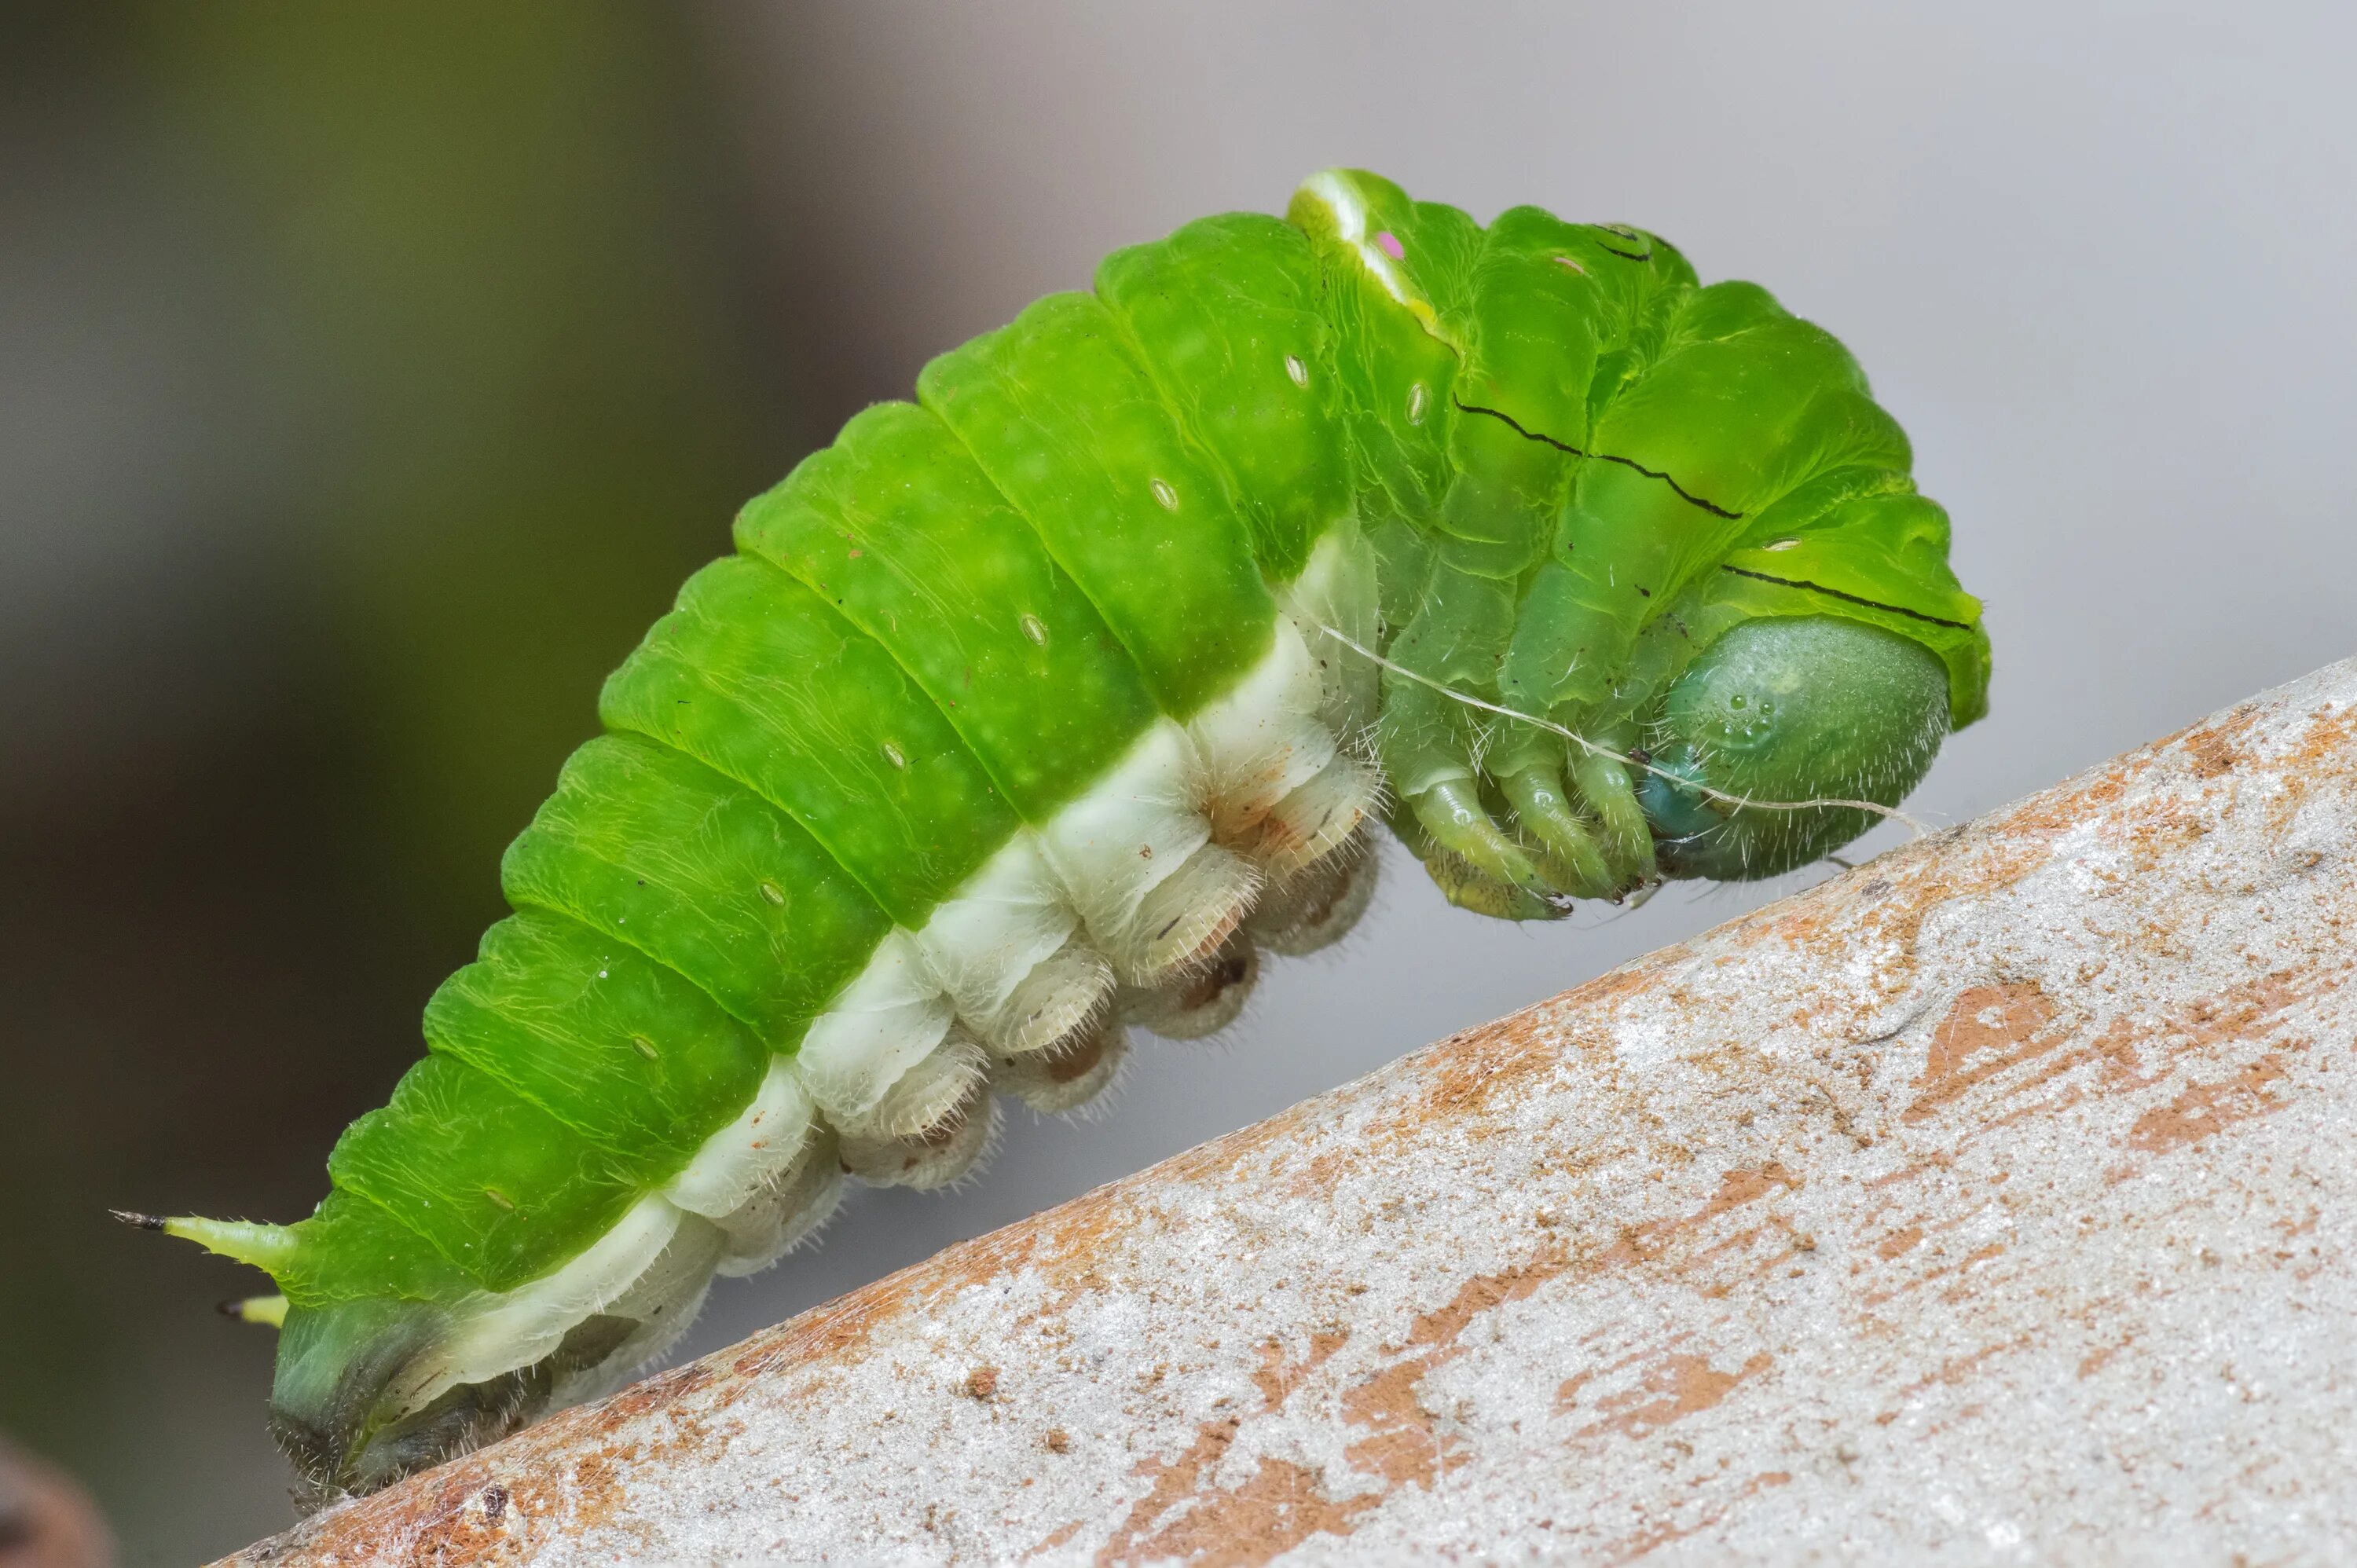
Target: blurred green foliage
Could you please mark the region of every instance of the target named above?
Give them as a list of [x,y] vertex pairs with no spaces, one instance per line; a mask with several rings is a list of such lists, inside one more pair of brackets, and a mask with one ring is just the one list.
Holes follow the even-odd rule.
[[[211,1555],[285,1523],[282,1471],[261,1430],[269,1342],[206,1310],[246,1280],[105,1222],[109,1203],[296,1218],[324,1191],[327,1147],[420,1051],[417,1009],[498,910],[497,859],[594,723],[596,690],[697,564],[726,550],[731,515],[812,443],[769,304],[750,199],[686,19],[664,5],[623,0],[152,1],[68,6],[0,25],[20,49],[0,79],[50,73],[40,99],[81,118],[53,134],[134,146],[139,171],[116,206],[156,214],[124,242],[164,309],[230,308],[218,395],[256,401],[235,426],[263,431],[238,493],[254,499],[219,579],[196,583],[256,674],[233,706],[0,828],[0,1041],[8,1056],[0,1128],[0,1424],[80,1472],[113,1516],[131,1562]],[[147,531],[156,539],[218,525],[194,502]]]
[[688,569],[724,549],[734,507],[784,467],[750,408],[777,415],[775,383],[759,399],[727,214],[727,169],[683,40],[658,6],[602,3],[377,3],[161,5],[150,12],[149,58],[164,101],[188,134],[194,161],[243,220],[264,283],[273,375],[307,430],[301,517],[287,537],[326,631],[351,662],[353,708],[371,716],[364,746],[388,832],[404,845],[402,886],[436,909],[486,908],[498,852],[547,788],[561,755],[592,731],[595,685],[662,607]]

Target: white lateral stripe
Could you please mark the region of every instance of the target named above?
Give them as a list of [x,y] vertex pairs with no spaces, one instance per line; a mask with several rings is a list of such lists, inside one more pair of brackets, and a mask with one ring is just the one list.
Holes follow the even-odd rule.
[[666,1190],[667,1197],[681,1209],[715,1220],[726,1219],[791,1165],[811,1135],[814,1105],[791,1058],[776,1055],[750,1102],[734,1122],[708,1138]]
[[832,1114],[855,1115],[871,1107],[900,1075],[937,1047],[953,1021],[954,1011],[931,973],[916,938],[897,929],[886,935],[862,972],[838,994],[833,1006],[812,1024],[795,1057],[803,1080],[817,1101]]
[[919,932],[895,931],[810,1030],[797,1054],[805,1082],[832,1116],[856,1118],[871,1110],[895,1080],[939,1046],[954,1015],[986,1038],[1002,1019],[997,1010],[1035,969],[1082,928],[1101,953],[1133,940],[1135,915],[1146,897],[1212,839],[1205,804],[1229,809],[1222,789],[1234,789],[1240,811],[1263,815],[1334,763],[1340,729],[1372,718],[1372,671],[1316,629],[1321,624],[1373,636],[1375,577],[1370,547],[1353,519],[1331,525],[1295,582],[1283,590],[1270,654],[1186,726],[1157,720],[1110,772],[1040,828],[1022,830],[934,912]]
[[1348,753],[1338,753],[1322,771],[1278,801],[1264,821],[1264,849],[1272,873],[1282,879],[1332,851],[1351,835],[1380,801],[1381,787],[1376,771]]
[[1343,519],[1330,526],[1318,542],[1302,572],[1280,596],[1280,602],[1319,667],[1325,695],[1319,714],[1339,736],[1354,736],[1374,725],[1379,706],[1380,671],[1374,664],[1329,636],[1323,628],[1330,628],[1365,647],[1380,644],[1377,567],[1373,553],[1355,519]]
[[963,1028],[952,1027],[932,1051],[893,1079],[878,1100],[858,1114],[834,1118],[842,1138],[882,1141],[914,1136],[949,1115],[987,1076],[991,1060],[985,1048]]
[[776,1184],[756,1192],[740,1209],[716,1223],[726,1236],[726,1250],[715,1269],[722,1275],[743,1276],[767,1268],[825,1221],[840,1199],[842,1182],[837,1139],[831,1130],[820,1129],[805,1144],[797,1162]]
[[1187,725],[1202,761],[1206,797],[1211,804],[1217,832],[1231,841],[1261,820],[1291,791],[1318,774],[1336,756],[1337,736],[1319,716],[1326,695],[1320,671],[1302,636],[1287,616],[1276,617],[1272,651],[1227,694],[1209,705]]
[[1211,839],[1211,825],[1198,809],[1201,767],[1191,740],[1180,726],[1166,719],[1155,722],[1104,779],[1071,802],[1038,831],[1042,852],[1092,934],[1102,944],[1122,940],[1145,897]]
[[724,1249],[725,1236],[716,1225],[694,1215],[683,1215],[669,1242],[626,1290],[597,1309],[634,1321],[638,1326],[599,1362],[570,1370],[553,1387],[552,1404],[560,1407],[611,1392],[628,1380],[631,1373],[677,1341],[700,1305]]
[[416,1369],[421,1378],[405,1402],[408,1409],[421,1408],[451,1386],[484,1381],[554,1353],[570,1328],[626,1293],[662,1254],[680,1225],[683,1212],[658,1193],[642,1197],[611,1230],[556,1272],[505,1293],[483,1296],[475,1310],[462,1312],[456,1328]]
[[1031,832],[1020,832],[932,914],[916,938],[937,985],[952,998],[961,1017],[978,1026],[996,1019],[1024,977],[1069,941],[1081,921]]

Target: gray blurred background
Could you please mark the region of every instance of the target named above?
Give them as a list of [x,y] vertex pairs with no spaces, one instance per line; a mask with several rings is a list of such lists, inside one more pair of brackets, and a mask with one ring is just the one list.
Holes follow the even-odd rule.
[[[220,1552],[289,1521],[280,1463],[261,1429],[272,1341],[211,1313],[250,1276],[105,1223],[107,1204],[293,1219],[320,1195],[327,1146],[413,1059],[423,1000],[499,912],[495,858],[592,725],[595,689],[750,497],[866,401],[905,393],[924,358],[1088,275],[1101,252],[1223,208],[1278,209],[1303,174],[1357,163],[1485,217],[1520,201],[1663,231],[1710,277],[1754,276],[1850,343],[1915,441],[1922,485],[1953,510],[1962,579],[1986,600],[1997,661],[1991,717],[1951,744],[1914,809],[1959,821],[2248,693],[2353,651],[2357,254],[2357,12],[2321,5],[1553,4],[815,5],[166,3],[12,5],[0,16],[0,1425],[85,1478],[139,1563]],[[1018,1115],[985,1179],[948,1196],[856,1193],[819,1251],[718,1291],[691,1348],[707,1348],[1812,881],[1685,893],[1527,930],[1454,913],[1396,856],[1374,914],[1341,953],[1277,966],[1224,1044],[1149,1047],[1110,1116],[1075,1126]]]

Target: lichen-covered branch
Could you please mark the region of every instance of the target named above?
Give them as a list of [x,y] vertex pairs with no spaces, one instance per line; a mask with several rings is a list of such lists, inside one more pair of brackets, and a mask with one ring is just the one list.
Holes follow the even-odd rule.
[[2357,1162],[2349,1155],[2357,1101],[2357,662],[2339,664],[1971,825],[1931,839],[1034,1219],[965,1244],[743,1343],[308,1524],[249,1553],[250,1563],[673,1559],[1316,1562],[1367,1553],[1788,1559],[1806,1551],[1891,1562],[1927,1552],[2300,1557],[2357,1536]]

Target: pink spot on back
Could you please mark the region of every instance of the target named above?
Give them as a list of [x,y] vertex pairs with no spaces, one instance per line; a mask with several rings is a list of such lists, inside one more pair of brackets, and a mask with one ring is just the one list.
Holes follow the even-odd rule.
[[1404,258],[1404,246],[1395,235],[1387,231],[1378,232],[1374,237],[1378,247],[1391,259],[1396,261]]

